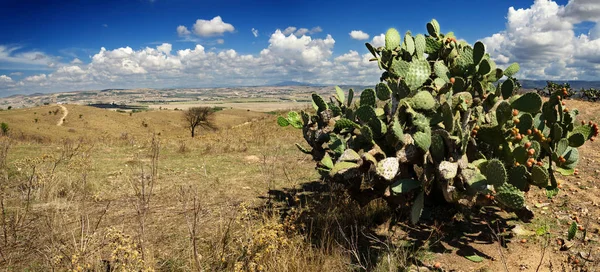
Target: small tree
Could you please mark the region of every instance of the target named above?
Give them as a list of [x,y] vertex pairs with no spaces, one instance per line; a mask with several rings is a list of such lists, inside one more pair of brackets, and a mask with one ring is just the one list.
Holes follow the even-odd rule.
[[195,135],[195,129],[199,126],[203,128],[216,129],[214,122],[214,112],[211,108],[207,107],[192,107],[185,111],[184,112],[184,119],[188,128],[190,129],[192,139]]

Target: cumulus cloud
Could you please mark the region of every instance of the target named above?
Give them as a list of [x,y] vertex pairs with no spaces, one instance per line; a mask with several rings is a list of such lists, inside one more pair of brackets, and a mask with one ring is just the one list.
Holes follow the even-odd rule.
[[360,30],[353,30],[348,34],[350,35],[352,39],[361,40],[365,40],[369,39],[369,34],[366,33]]
[[220,16],[217,16],[210,20],[198,19],[193,26],[194,33],[199,36],[211,36],[222,35],[226,32],[233,32],[235,29],[233,25],[224,22]]
[[191,34],[191,32],[187,29],[188,28],[182,25],[179,25],[177,28],[177,32],[179,36],[187,36]]
[[12,78],[6,75],[0,75],[0,83],[11,83],[13,82]]
[[83,64],[83,62],[78,58],[74,58],[71,62],[71,64]]
[[381,34],[377,36],[374,36],[371,42],[371,46],[372,45],[377,48],[378,47],[386,46],[385,45],[385,34]]
[[[549,0],[536,0],[531,7],[523,9],[508,8],[506,29],[483,39],[487,50],[498,64],[505,66],[512,62],[520,62],[522,69],[517,76],[521,78],[536,79],[546,79],[597,80],[600,75],[600,33],[598,24],[600,20],[600,2],[595,0],[571,0],[564,6]],[[575,25],[587,21],[591,21],[596,24],[587,33],[575,35]]]
[[253,35],[255,36],[253,37],[258,37],[258,30],[254,28],[251,29]]

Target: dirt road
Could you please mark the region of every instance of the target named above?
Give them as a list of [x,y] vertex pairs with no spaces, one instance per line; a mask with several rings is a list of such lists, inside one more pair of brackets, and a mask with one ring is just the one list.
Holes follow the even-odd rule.
[[57,126],[61,126],[63,123],[68,114],[69,113],[67,108],[66,107],[62,105],[57,105],[60,107],[61,107],[63,114],[60,120],[58,121]]

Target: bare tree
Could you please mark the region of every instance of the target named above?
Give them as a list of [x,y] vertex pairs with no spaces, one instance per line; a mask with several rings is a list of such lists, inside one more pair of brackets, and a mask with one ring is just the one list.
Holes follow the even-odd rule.
[[211,129],[216,129],[214,122],[214,111],[209,107],[192,107],[185,111],[184,112],[184,117],[187,126],[190,130],[192,139],[195,135],[195,131],[196,127],[206,128]]

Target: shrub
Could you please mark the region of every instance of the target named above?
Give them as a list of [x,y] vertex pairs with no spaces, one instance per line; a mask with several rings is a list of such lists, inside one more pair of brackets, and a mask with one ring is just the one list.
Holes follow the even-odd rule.
[[10,129],[9,128],[8,124],[3,122],[0,124],[0,128],[2,132],[2,135],[6,136],[7,135],[8,135]]
[[300,150],[311,155],[317,163],[317,170],[329,181],[343,184],[351,197],[363,206],[375,199],[382,198],[393,208],[411,205],[410,219],[413,224],[418,221],[426,201],[462,204],[469,206],[476,204],[495,205],[517,213],[523,219],[530,219],[533,214],[526,206],[524,193],[532,187],[544,188],[549,197],[556,196],[558,189],[555,171],[565,175],[573,174],[579,160],[577,148],[598,134],[597,124],[577,124],[577,110],[567,108],[561,99],[568,93],[555,89],[546,102],[535,92],[518,95],[519,85],[514,77],[520,66],[515,62],[503,70],[497,67],[481,42],[477,42],[472,46],[464,41],[458,41],[452,32],[443,34],[437,21],[433,19],[427,26],[428,35],[406,33],[403,40],[395,29],[388,30],[385,37],[385,47],[375,48],[367,43],[367,47],[383,72],[375,88],[362,91],[358,102],[353,102],[354,92],[351,88],[347,94],[337,86],[335,95],[328,102],[313,92],[312,97],[315,114],[290,112],[287,117],[277,117],[278,125],[300,128],[309,148],[297,144]]
[[571,88],[569,83],[558,84],[551,81],[547,81],[547,86],[542,89],[536,89],[536,91],[540,96],[544,96],[548,97],[552,95],[554,93],[558,91],[566,92],[566,94],[563,93],[562,97],[565,98],[569,98],[575,94],[575,93]]

